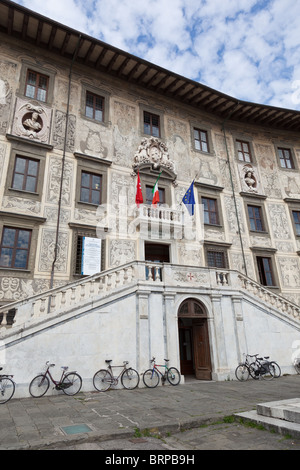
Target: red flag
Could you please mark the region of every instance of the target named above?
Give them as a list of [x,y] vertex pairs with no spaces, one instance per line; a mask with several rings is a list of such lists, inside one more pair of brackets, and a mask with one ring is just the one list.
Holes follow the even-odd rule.
[[142,192],[140,179],[139,172],[138,170],[137,188],[136,191],[136,197],[135,201],[138,207],[140,206],[138,205],[143,203],[143,197]]

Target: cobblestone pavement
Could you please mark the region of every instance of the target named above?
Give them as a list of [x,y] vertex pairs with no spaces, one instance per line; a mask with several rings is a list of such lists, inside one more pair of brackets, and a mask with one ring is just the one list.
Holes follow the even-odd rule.
[[[278,434],[243,425],[237,422],[224,422],[224,418],[234,414],[255,409],[257,404],[293,398],[300,398],[300,374],[278,378],[270,382],[250,380],[244,383],[236,381],[214,382],[195,381],[177,386],[161,386],[155,389],[142,388],[131,391],[120,389],[103,393],[97,392],[84,392],[72,397],[59,394],[46,396],[39,399],[30,398],[14,399],[0,407],[0,449],[63,449],[140,450],[175,450],[276,449],[291,449],[300,450],[299,440],[288,438]],[[67,429],[75,431],[68,435]]]

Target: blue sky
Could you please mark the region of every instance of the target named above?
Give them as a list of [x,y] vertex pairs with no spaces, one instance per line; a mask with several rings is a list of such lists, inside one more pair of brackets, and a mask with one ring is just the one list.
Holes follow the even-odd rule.
[[15,2],[50,18],[181,75],[199,82],[238,99],[292,109],[300,109],[300,33],[299,29],[300,7],[300,0],[124,0],[53,0],[49,1],[33,0],[15,0]]

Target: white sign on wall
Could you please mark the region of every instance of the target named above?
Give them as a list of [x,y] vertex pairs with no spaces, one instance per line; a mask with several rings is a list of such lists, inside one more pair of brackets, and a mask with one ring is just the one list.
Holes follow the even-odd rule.
[[82,242],[82,270],[81,275],[92,275],[97,273],[101,271],[101,239],[95,238],[83,237]]

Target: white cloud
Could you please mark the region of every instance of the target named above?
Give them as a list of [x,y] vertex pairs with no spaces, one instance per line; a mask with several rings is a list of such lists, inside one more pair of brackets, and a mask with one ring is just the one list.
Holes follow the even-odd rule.
[[33,0],[19,0],[18,3],[80,31],[90,35],[172,71],[205,84],[222,92],[243,100],[278,105],[290,108],[300,106],[293,98],[294,90],[292,84],[300,78],[300,39],[298,21],[300,14],[300,3],[293,0],[184,0],[140,0],[136,2],[129,0],[71,0],[44,2]]

